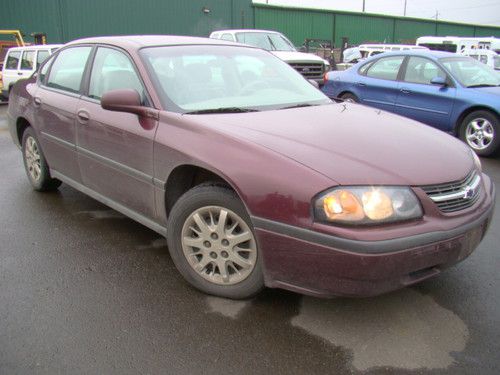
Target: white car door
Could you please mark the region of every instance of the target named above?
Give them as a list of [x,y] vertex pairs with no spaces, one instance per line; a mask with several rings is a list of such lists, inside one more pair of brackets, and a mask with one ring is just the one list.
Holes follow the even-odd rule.
[[35,70],[35,63],[36,51],[34,50],[25,50],[22,55],[19,68],[18,75],[18,79],[28,78],[32,75]]

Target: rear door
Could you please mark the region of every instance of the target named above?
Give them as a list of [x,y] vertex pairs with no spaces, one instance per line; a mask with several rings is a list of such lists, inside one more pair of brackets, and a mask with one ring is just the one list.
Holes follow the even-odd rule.
[[61,50],[54,59],[42,67],[39,76],[40,85],[33,94],[33,103],[36,121],[36,129],[40,132],[39,138],[45,156],[51,169],[56,171],[75,181],[81,183],[81,178],[76,153],[76,109],[79,99],[83,75],[92,47],[88,46],[77,46]]
[[2,80],[3,86],[2,90],[8,91],[11,86],[16,82],[19,76],[18,71],[20,63],[21,55],[22,51],[9,51],[6,59],[4,65],[2,73]]
[[19,68],[18,79],[23,79],[28,78],[32,75],[36,68],[35,63],[36,65],[36,51],[34,50],[27,50],[23,51]]
[[[406,64],[405,70],[402,75],[402,79],[399,85],[400,93],[397,99],[396,107],[398,113],[402,115],[438,128],[442,130],[449,130],[450,115],[453,107],[456,93],[456,89],[453,85],[452,81],[448,79],[446,72],[431,60],[423,57],[415,56],[410,56]],[[440,77],[446,79],[448,83],[444,86],[431,84],[431,80],[436,77]]]
[[153,141],[157,123],[147,126],[142,125],[137,115],[129,113],[104,110],[100,103],[102,95],[109,91],[119,89],[134,89],[141,95],[144,105],[149,106],[149,99],[143,84],[131,59],[123,50],[108,47],[98,47],[93,62],[86,94],[79,100],[77,108],[78,150],[78,159],[84,184],[92,190],[141,215],[150,218],[155,216],[153,177]]
[[399,91],[398,82],[399,72],[403,62],[404,56],[387,56],[378,59],[363,70],[363,74],[358,75],[358,80],[354,82],[355,88],[361,103],[388,111],[395,112],[395,104]]

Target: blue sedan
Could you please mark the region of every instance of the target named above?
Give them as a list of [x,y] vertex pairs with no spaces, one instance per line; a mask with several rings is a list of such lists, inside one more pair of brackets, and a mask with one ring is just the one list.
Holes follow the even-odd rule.
[[359,63],[344,72],[333,71],[326,74],[322,91],[331,98],[360,103],[399,114],[432,126],[459,137],[471,147],[478,155],[489,156],[500,150],[500,76],[493,69],[471,58],[451,53],[435,51],[400,51],[380,54]]

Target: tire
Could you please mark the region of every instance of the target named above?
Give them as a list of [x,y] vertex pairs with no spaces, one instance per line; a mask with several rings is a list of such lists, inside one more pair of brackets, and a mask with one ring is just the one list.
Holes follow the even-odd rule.
[[479,156],[492,156],[498,151],[500,143],[500,126],[498,116],[491,112],[484,110],[479,110],[471,113],[464,118],[461,123],[459,133],[460,139],[473,149]]
[[29,180],[35,191],[49,191],[56,190],[61,185],[61,181],[51,178],[49,168],[34,131],[30,126],[23,132],[22,143],[22,150],[25,169]]
[[359,103],[359,100],[354,94],[350,93],[345,93],[340,96],[340,97],[344,102]]
[[[258,293],[264,286],[261,256],[257,244],[250,218],[238,196],[231,190],[224,186],[212,184],[204,184],[193,188],[180,197],[172,209],[169,216],[167,241],[170,254],[176,267],[189,284],[208,294],[234,299],[243,299],[251,297]],[[221,217],[225,217],[224,224],[220,221]]]

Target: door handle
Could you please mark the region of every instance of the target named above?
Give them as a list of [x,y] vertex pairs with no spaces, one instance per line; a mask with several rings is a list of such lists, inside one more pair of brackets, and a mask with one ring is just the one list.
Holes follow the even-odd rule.
[[38,107],[40,107],[42,103],[41,99],[38,97],[34,97],[33,101],[35,106]]
[[366,86],[366,84],[361,82],[357,82],[355,83],[357,86],[361,86],[362,87]]
[[89,113],[87,111],[81,110],[82,111],[78,111],[77,116],[79,120],[79,122],[83,124],[89,121],[90,117]]
[[22,72],[18,72],[17,75],[21,76],[24,74]]
[[401,88],[400,91],[401,92],[405,94],[410,94],[411,92],[410,90],[403,88]]

